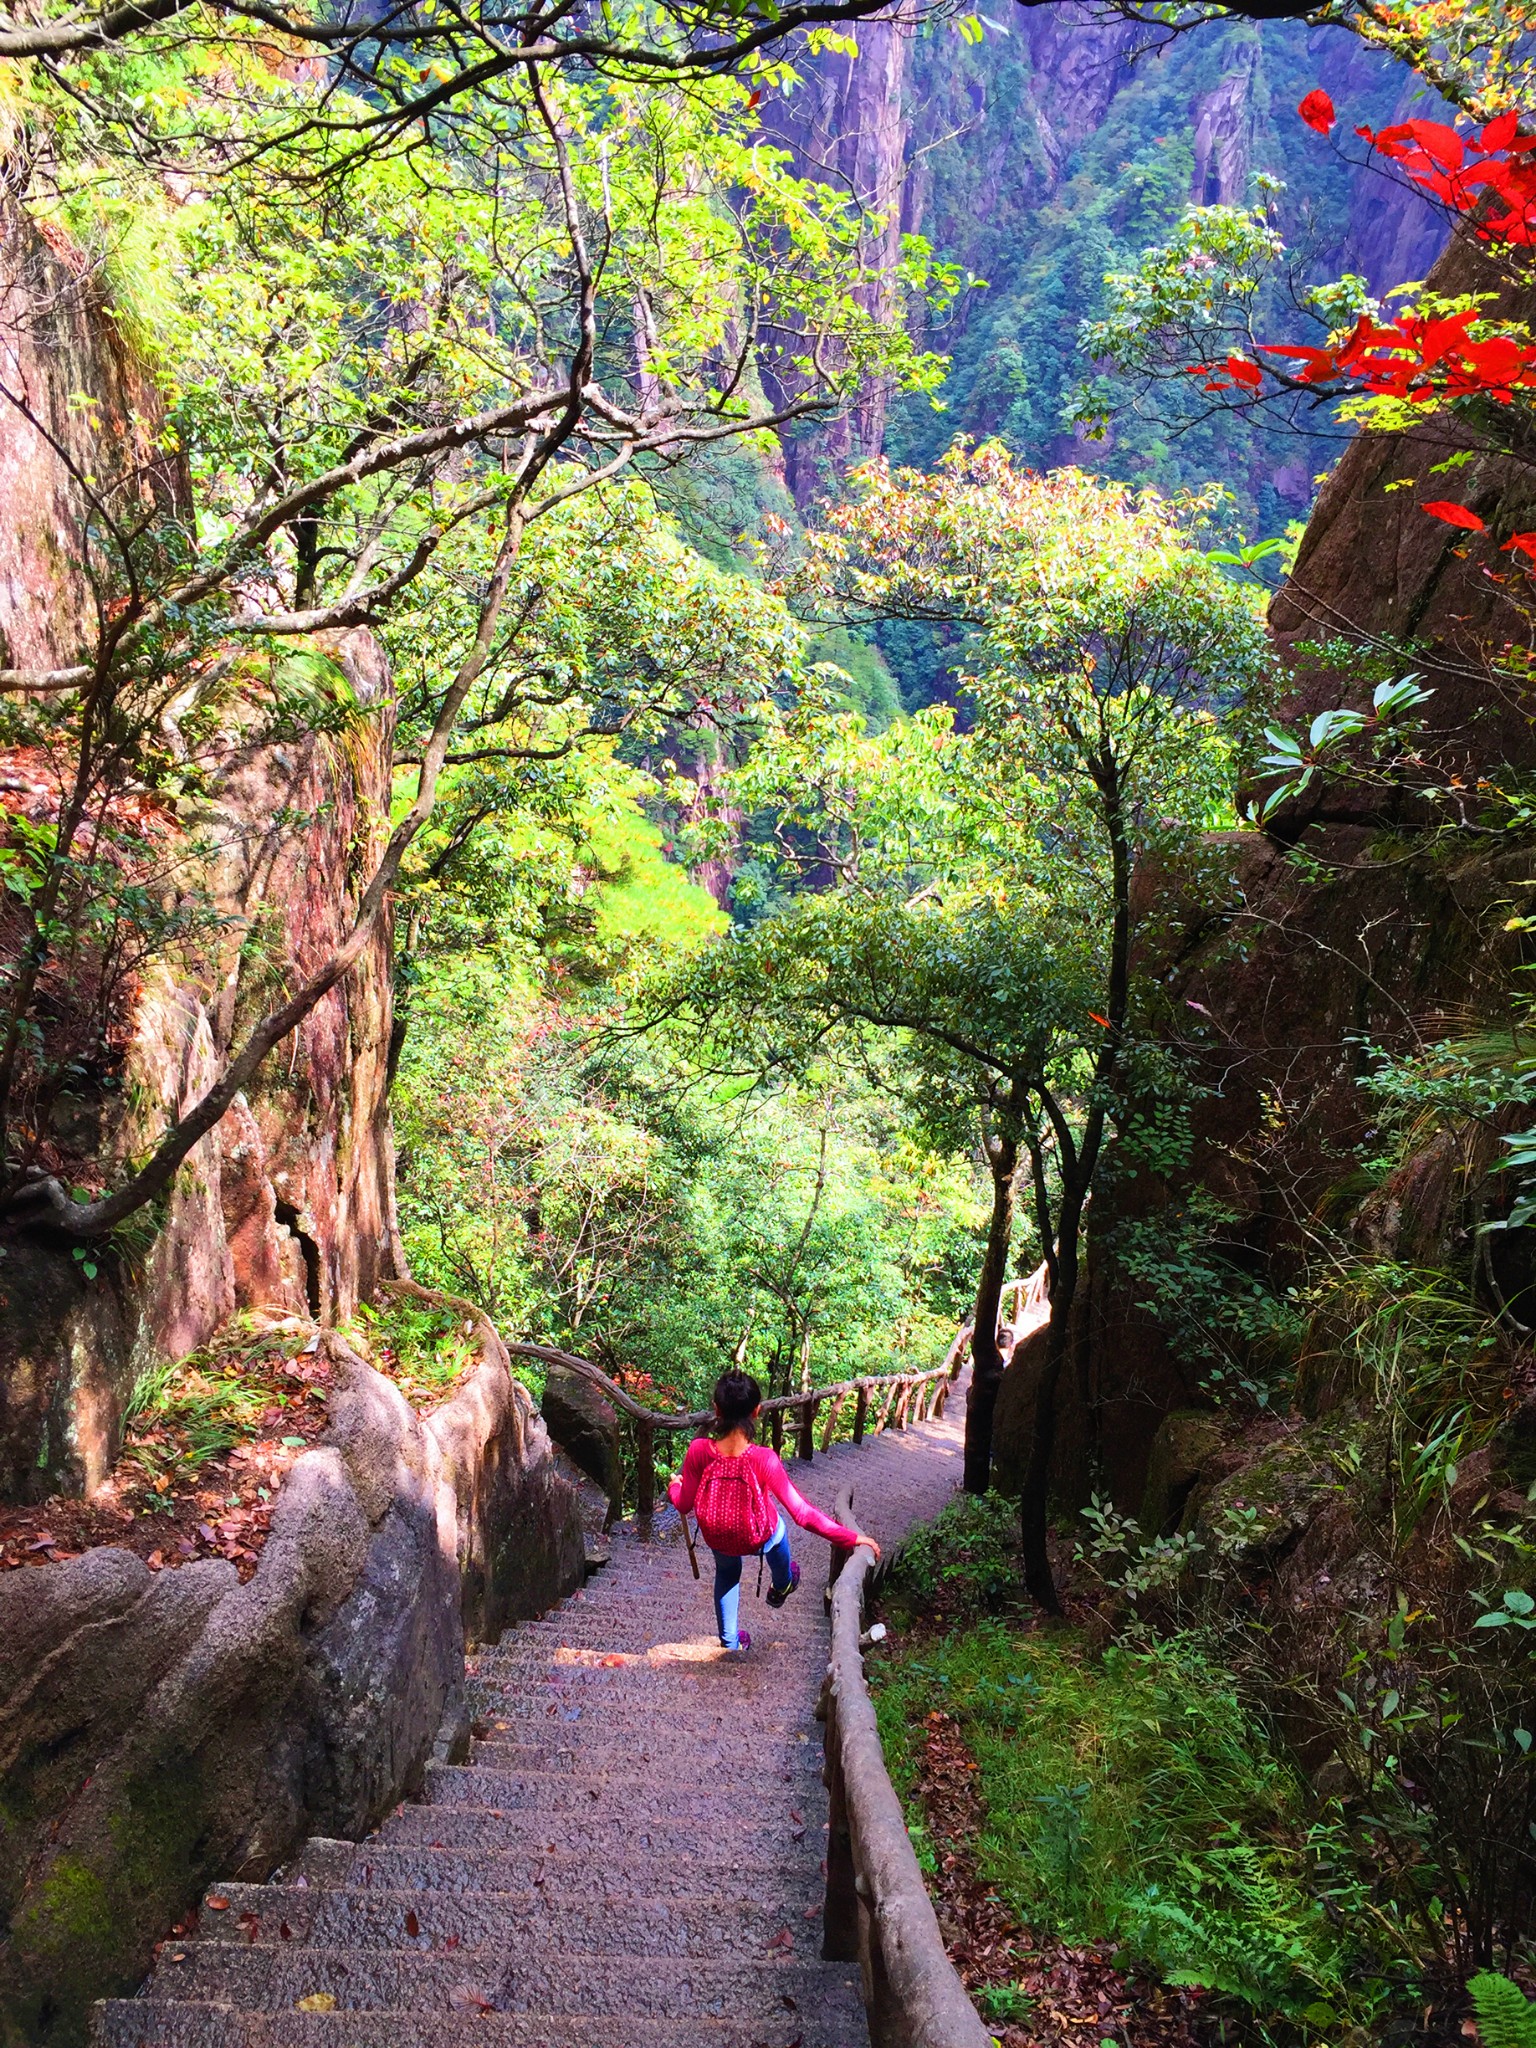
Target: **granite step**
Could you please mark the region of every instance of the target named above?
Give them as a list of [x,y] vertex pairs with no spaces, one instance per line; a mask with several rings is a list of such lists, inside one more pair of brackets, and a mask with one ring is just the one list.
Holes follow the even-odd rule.
[[727,1958],[645,1957],[641,1968],[633,1956],[566,1951],[518,1953],[501,1944],[444,1951],[368,1950],[202,1941],[166,1945],[156,1971],[156,1996],[207,2004],[226,2004],[245,2012],[288,2012],[306,1997],[333,1997],[339,2010],[445,2014],[487,2006],[491,2011],[664,2019],[709,2018],[728,2021],[746,2012],[770,2012],[787,1999],[786,2011],[813,2004],[821,2009],[839,1993],[857,2001],[856,1972],[819,1962],[820,1928],[789,1930],[795,1947],[767,1955],[736,1946],[734,1928],[722,1922],[721,1938],[732,1947]]
[[786,2009],[745,2022],[691,2017],[685,2021],[587,2015],[467,2014],[325,2012],[241,2013],[226,2005],[137,1999],[102,2002],[95,2010],[94,2048],[869,2048],[863,2013],[817,2004],[814,2011]]
[[[604,1814],[567,1816],[446,1805],[405,1807],[387,1820],[375,1839],[390,1847],[423,1847],[576,1857],[586,1854],[592,1861],[690,1857],[700,1829],[698,1815],[637,1818]],[[784,1815],[710,1826],[710,1839],[738,1844],[745,1855],[754,1844],[777,1859],[788,1854],[797,1843],[814,1844],[814,1856],[821,1856],[825,1827],[825,1807],[794,1804],[786,1797]],[[802,1821],[793,1821],[792,1812],[800,1812]]]
[[798,1946],[815,1938],[820,1924],[819,1900],[802,1908],[752,1897],[738,1883],[732,1891],[714,1892],[702,1887],[686,1897],[650,1897],[641,1892],[619,1897],[572,1896],[558,1885],[507,1892],[432,1893],[373,1885],[303,1890],[239,1884],[218,1887],[208,1895],[199,1919],[198,1941],[343,1950],[398,1949],[422,1952],[501,1947],[510,1957],[542,1945],[556,1950],[641,1957],[710,1958],[718,1954],[722,1926],[730,1926],[733,1942],[763,1953],[788,1930]]
[[[690,1899],[702,1893],[728,1899],[745,1885],[755,1897],[776,1898],[800,1912],[823,1897],[823,1873],[803,1845],[791,1841],[776,1854],[744,1840],[728,1849],[692,1848],[686,1858],[641,1854],[594,1859],[586,1848],[563,1853],[525,1847],[509,1850],[390,1845],[374,1840],[361,1844],[338,1844],[346,1856],[332,1859],[322,1873],[313,1861],[293,1882],[251,1888],[277,1898],[280,1917],[284,1902],[307,1889],[375,1888],[436,1894],[517,1893],[548,1887],[598,1900],[625,1899],[637,1895]],[[235,1892],[236,1887],[222,1887],[219,1895]]]

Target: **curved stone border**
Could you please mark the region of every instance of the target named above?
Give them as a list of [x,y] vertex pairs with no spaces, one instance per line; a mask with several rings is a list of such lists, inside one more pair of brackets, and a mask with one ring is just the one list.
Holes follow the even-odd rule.
[[[979,2017],[945,1949],[937,1918],[912,1846],[902,1806],[887,1772],[860,1648],[864,1591],[875,1561],[862,1545],[838,1570],[831,1588],[832,1644],[825,1691],[826,1757],[830,1807],[823,1958],[860,1963],[873,2048],[993,2048],[993,2037]],[[840,1491],[834,1511],[839,1520],[852,1521],[852,1487]]]
[[311,1835],[362,1838],[422,1777],[432,1754],[451,1756],[466,1738],[464,1640],[551,1605],[584,1578],[584,1545],[576,1492],[557,1473],[543,1426],[488,1326],[479,1324],[483,1359],[439,1409],[421,1418],[393,1384],[328,1335],[336,1369],[327,1437],[297,1460],[280,1491],[255,1575],[242,1585],[232,1564],[211,1559],[156,1573],[127,1551],[101,1546],[74,1560],[0,1575],[0,1967],[0,2041],[64,2048],[85,2041],[89,2003],[139,1984],[158,1940],[219,1879],[261,1880]]

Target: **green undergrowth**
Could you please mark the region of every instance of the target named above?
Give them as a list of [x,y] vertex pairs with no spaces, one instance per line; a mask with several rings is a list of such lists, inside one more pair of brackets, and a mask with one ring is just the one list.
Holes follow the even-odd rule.
[[923,1727],[932,1712],[952,1716],[975,1763],[983,1819],[970,1849],[980,1878],[1039,1940],[1116,1943],[1120,1956],[1176,1985],[1207,1987],[1243,2032],[1274,2040],[1325,2037],[1367,2018],[1370,2002],[1348,1934],[1350,1901],[1325,1873],[1338,1867],[1301,1777],[1205,1638],[1188,1632],[1154,1644],[1096,1646],[1074,1629],[1030,1630],[1008,1615],[984,1611],[997,1596],[1005,1503],[962,1501],[897,1562],[885,1611],[940,1618],[898,1630],[872,1667],[882,1741],[928,1875],[939,1867],[922,1804]]
[[[463,1312],[445,1304],[423,1302],[393,1294],[377,1305],[360,1304],[349,1332],[376,1367],[393,1380],[415,1407],[430,1407],[445,1399],[465,1374],[480,1364],[481,1350],[475,1326]],[[525,1362],[513,1360],[514,1372],[537,1392],[542,1384],[542,1373],[535,1379],[521,1369]]]

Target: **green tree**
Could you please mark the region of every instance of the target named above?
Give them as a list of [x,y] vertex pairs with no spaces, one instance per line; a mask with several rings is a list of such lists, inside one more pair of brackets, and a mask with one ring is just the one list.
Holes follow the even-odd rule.
[[[203,184],[104,156],[88,116],[48,91],[26,106],[59,216],[118,265],[169,400],[169,428],[189,490],[151,489],[139,469],[73,479],[93,509],[89,565],[98,593],[98,627],[77,662],[53,673],[1,672],[11,740],[45,747],[59,767],[57,830],[33,851],[17,949],[0,1004],[0,1199],[81,1235],[100,1233],[155,1197],[275,1046],[349,970],[370,940],[459,744],[465,716],[509,731],[529,708],[566,727],[536,749],[614,733],[657,707],[658,686],[631,668],[620,694],[554,684],[518,667],[529,586],[520,567],[530,529],[627,469],[749,434],[853,391],[866,371],[918,362],[890,314],[867,311],[853,209],[757,143],[747,89],[726,78],[682,90],[584,83],[526,68],[475,105],[474,148],[439,149],[430,133],[397,154],[353,151],[335,81],[281,74],[252,44],[222,94],[184,74],[145,81],[159,119],[176,110],[197,143],[250,139],[226,109],[257,84],[264,149]],[[437,630],[411,709],[415,780],[342,944],[252,1027],[217,1081],[116,1189],[76,1202],[35,1165],[14,1108],[20,1077],[45,1094],[52,1060],[39,1019],[39,987],[54,948],[89,916],[99,876],[81,851],[97,842],[124,789],[195,802],[214,772],[221,732],[235,724],[248,743],[304,716],[303,696],[276,683],[293,665],[265,655],[344,626],[382,623],[409,604]],[[308,656],[325,681],[316,715],[348,716],[333,666]]]
[[980,1113],[992,1186],[992,1220],[977,1290],[974,1381],[967,1421],[967,1486],[982,1490],[989,1479],[991,1418],[1002,1366],[994,1337],[1020,1173],[1051,1278],[1050,1333],[1022,1502],[1026,1582],[1044,1606],[1058,1605],[1046,1548],[1047,1493],[1087,1206],[1109,1126],[1153,1076],[1159,1056],[1137,1027],[1132,869],[1196,829],[1229,820],[1233,751],[1222,720],[1262,692],[1268,658],[1253,602],[1195,547],[1205,506],[1167,502],[1070,471],[1037,478],[995,448],[956,451],[935,475],[862,471],[855,496],[813,540],[808,585],[857,617],[896,616],[957,623],[971,635],[967,681],[977,724],[962,737],[936,712],[877,739],[815,709],[787,728],[785,745],[747,773],[755,793],[776,773],[786,857],[835,884],[797,897],[738,941],[706,952],[666,998],[710,1042],[721,1065],[803,1061],[828,1041],[871,1060],[870,1035],[898,1034],[898,1064],[916,1114],[951,1137]]

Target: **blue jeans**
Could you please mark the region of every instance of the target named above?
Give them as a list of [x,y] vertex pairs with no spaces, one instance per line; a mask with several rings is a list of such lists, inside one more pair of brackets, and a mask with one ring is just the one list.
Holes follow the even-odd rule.
[[[740,1585],[744,1561],[742,1557],[713,1553],[715,1560],[714,1595],[720,1639],[724,1647],[733,1651],[739,1647],[738,1620]],[[761,1553],[769,1567],[773,1587],[780,1592],[789,1586],[791,1575],[791,1552],[784,1519],[780,1514],[774,1536],[762,1546]]]

